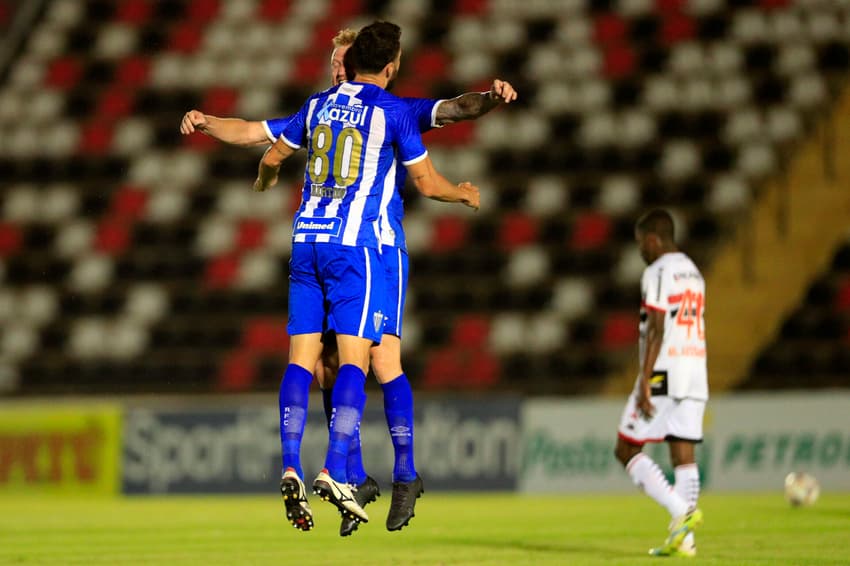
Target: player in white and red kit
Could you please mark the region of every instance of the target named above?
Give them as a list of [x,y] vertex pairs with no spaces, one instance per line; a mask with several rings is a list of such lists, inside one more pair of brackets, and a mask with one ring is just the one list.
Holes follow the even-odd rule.
[[[702,522],[702,513],[696,506],[700,488],[698,468],[695,462],[694,446],[703,439],[702,424],[708,393],[704,315],[705,303],[705,282],[695,263],[675,246],[673,220],[668,212],[656,208],[638,219],[635,231],[641,254],[647,265],[641,278],[640,345],[640,371],[621,418],[615,454],[636,484],[671,513],[672,520],[664,546],[650,550],[650,554],[658,556],[694,556],[696,551],[692,530]],[[667,442],[675,472],[675,485],[671,486],[658,466],[641,448],[648,442]]]

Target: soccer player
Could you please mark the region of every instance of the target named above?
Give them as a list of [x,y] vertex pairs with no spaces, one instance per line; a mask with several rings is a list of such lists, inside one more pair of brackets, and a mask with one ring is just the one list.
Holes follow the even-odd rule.
[[[382,219],[381,237],[386,274],[387,295],[385,332],[381,344],[373,346],[371,354],[372,368],[384,393],[384,404],[387,423],[394,446],[393,498],[386,526],[390,531],[401,529],[413,517],[416,499],[422,491],[422,481],[416,471],[413,452],[413,396],[411,387],[401,364],[401,333],[405,294],[408,278],[408,260],[402,223],[404,211],[401,192],[405,179],[404,170],[399,169],[398,190],[393,193]],[[448,100],[402,98],[409,106],[409,112],[423,134],[433,128],[482,116],[501,103],[511,103],[518,95],[508,82],[495,79],[488,92],[463,94]],[[264,144],[277,139],[291,117],[260,121],[249,121],[205,115],[197,110],[190,110],[183,118],[180,131],[187,135],[196,129],[227,143],[248,146]],[[377,482],[367,474],[363,466],[358,431],[349,456],[348,476],[351,482],[358,487],[354,496],[362,507],[380,495]],[[329,423],[332,388],[338,365],[334,342],[331,336],[326,336],[322,360],[315,372],[323,394],[326,416]],[[331,58],[331,79],[334,86],[346,81],[344,57],[357,34],[354,30],[344,29],[333,40],[334,48]],[[357,528],[358,523],[350,516],[343,516],[340,535],[347,536]]]
[[[699,475],[693,447],[703,439],[702,424],[708,393],[704,318],[705,298],[705,282],[699,270],[690,258],[675,246],[673,218],[665,210],[655,209],[642,216],[636,224],[635,234],[642,257],[647,264],[641,279],[642,301],[640,315],[640,372],[621,417],[615,454],[637,486],[669,511],[672,518],[664,545],[649,551],[654,556],[692,556],[697,554],[692,531],[702,522],[702,513],[696,506],[700,488]],[[675,486],[671,487],[658,465],[641,450],[645,443],[667,441],[675,473]]]
[[383,304],[385,276],[381,255],[381,207],[396,190],[397,159],[406,167],[417,190],[427,197],[445,202],[456,202],[478,209],[479,189],[469,183],[452,184],[435,171],[405,102],[384,90],[397,73],[400,63],[400,28],[388,22],[377,22],[362,29],[346,55],[355,79],[312,96],[285,127],[278,140],[263,156],[254,189],[265,190],[276,182],[280,164],[304,144],[309,148],[301,208],[295,215],[290,273],[290,310],[288,330],[291,336],[290,360],[281,385],[281,435],[284,469],[281,487],[290,520],[305,531],[313,525],[300,472],[300,446],[310,380],[322,351],[322,333],[334,330],[340,365],[332,395],[332,415],[325,466],[313,483],[314,491],[346,514],[368,522],[368,516],[356,500],[348,483],[347,464],[352,439],[360,421],[365,400],[364,383],[372,344],[381,342],[384,324]]

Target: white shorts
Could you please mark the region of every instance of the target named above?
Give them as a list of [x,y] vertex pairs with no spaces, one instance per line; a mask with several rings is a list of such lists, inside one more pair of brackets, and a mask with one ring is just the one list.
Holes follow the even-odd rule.
[[642,445],[646,443],[674,440],[684,440],[696,442],[701,442],[703,438],[703,419],[706,402],[702,400],[688,399],[676,399],[665,396],[657,396],[651,397],[651,401],[655,408],[654,416],[648,420],[643,417],[637,409],[635,392],[629,396],[623,412],[618,430],[618,436],[629,443],[636,445]]

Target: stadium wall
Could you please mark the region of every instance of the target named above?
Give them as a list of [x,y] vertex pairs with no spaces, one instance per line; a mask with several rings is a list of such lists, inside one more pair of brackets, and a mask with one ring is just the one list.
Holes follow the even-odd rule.
[[[205,493],[275,493],[280,466],[277,408],[269,397],[222,397],[207,401],[196,397],[132,399],[113,403],[38,401],[0,404],[0,493],[170,494]],[[417,404],[417,465],[430,490],[553,492],[634,491],[612,454],[615,432],[623,402],[598,398],[524,399],[516,397],[469,398],[421,398]],[[825,490],[850,491],[850,392],[844,390],[814,394],[735,394],[711,399],[706,416],[706,440],[697,452],[706,490],[778,490],[786,473],[793,470],[813,472]],[[362,427],[363,449],[368,472],[386,486],[390,481],[392,453],[380,404],[373,401],[365,413]],[[307,477],[314,475],[323,460],[327,437],[320,399],[314,398],[305,435],[302,457]],[[663,444],[647,448],[663,466],[668,462]]]

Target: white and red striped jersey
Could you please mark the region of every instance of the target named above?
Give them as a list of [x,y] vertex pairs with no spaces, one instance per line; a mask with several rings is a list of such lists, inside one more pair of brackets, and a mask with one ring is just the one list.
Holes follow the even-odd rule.
[[708,399],[708,392],[704,314],[705,306],[705,282],[699,270],[691,259],[683,252],[671,252],[661,256],[644,270],[641,281],[642,298],[640,324],[640,362],[645,359],[646,345],[647,312],[652,310],[665,312],[663,335],[661,350],[653,368],[659,382],[666,374],[666,395],[675,398]]

